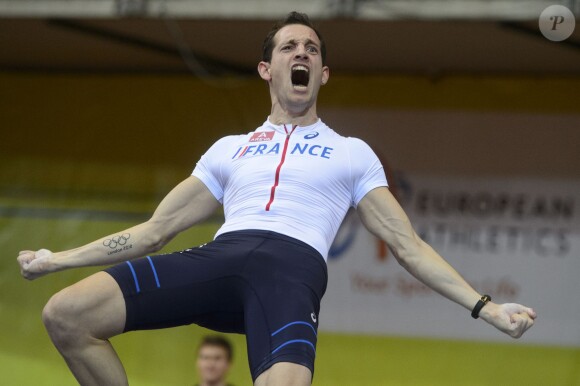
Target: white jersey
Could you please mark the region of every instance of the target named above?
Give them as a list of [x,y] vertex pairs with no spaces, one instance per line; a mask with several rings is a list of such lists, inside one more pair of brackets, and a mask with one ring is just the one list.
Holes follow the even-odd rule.
[[261,127],[245,135],[231,135],[218,140],[201,158],[193,172],[224,206],[225,222],[215,236],[232,231],[253,229],[274,231],[301,240],[316,249],[325,259],[342,221],[350,206],[355,207],[368,192],[377,187],[388,185],[382,165],[370,147],[360,139],[340,136],[320,120],[309,126],[274,125],[267,120]]

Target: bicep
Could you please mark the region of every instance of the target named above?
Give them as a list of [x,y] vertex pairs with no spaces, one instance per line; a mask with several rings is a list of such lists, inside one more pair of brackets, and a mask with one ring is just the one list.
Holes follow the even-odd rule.
[[210,216],[220,204],[203,182],[195,176],[190,176],[175,187],[161,202],[154,213],[150,221],[165,233],[171,237]]
[[380,187],[374,189],[367,193],[359,203],[357,207],[357,211],[363,223],[368,230],[376,236],[386,242],[397,257],[403,255],[405,251],[413,250],[419,246],[421,242],[419,237],[415,232],[405,212],[391,193],[387,187]]

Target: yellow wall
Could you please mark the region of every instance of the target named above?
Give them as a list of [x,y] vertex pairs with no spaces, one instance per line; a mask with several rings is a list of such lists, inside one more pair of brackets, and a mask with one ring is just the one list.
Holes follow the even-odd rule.
[[[168,168],[178,170],[185,175],[193,166],[204,150],[222,135],[250,131],[262,123],[269,111],[269,97],[265,83],[257,79],[235,80],[216,84],[204,82],[185,75],[105,75],[0,73],[0,157],[35,159],[87,164],[128,165]],[[577,117],[580,113],[580,78],[534,78],[454,76],[437,79],[397,76],[355,76],[337,75],[321,91],[319,110],[323,119],[325,111],[354,109],[411,111],[422,110],[568,115]],[[574,144],[580,142],[579,127],[558,127],[557,130],[541,133],[534,132],[531,152],[543,150],[542,138],[556,138],[552,150],[560,153],[545,155],[545,161],[573,153]],[[431,128],[418,127],[411,132],[389,131],[397,141],[390,147],[404,150],[412,155],[417,137],[433,135]],[[505,151],[492,157],[505,165],[509,149],[518,149],[519,138],[526,136],[525,126],[507,138]],[[444,153],[464,148],[460,143],[469,143],[477,149],[482,133],[475,131],[449,146]],[[398,169],[405,169],[410,162],[402,152],[391,151],[396,154],[392,161]],[[580,162],[564,162],[564,175],[580,175]],[[437,136],[457,137],[458,127],[437,128]],[[469,171],[469,156],[464,159],[464,170]],[[424,165],[424,172],[433,172],[432,165]],[[359,135],[363,138],[367,135],[363,129]],[[530,171],[535,170],[535,165],[529,164]],[[421,147],[420,152],[430,151]],[[422,167],[412,164],[413,169]]]

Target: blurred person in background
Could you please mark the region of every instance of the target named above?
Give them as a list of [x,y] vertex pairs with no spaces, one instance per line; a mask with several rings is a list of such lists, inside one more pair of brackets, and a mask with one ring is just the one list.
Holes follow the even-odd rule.
[[207,335],[202,338],[197,350],[197,359],[196,364],[199,382],[195,386],[234,386],[226,382],[227,377],[232,364],[233,356],[233,349],[229,340],[222,336],[216,335]]

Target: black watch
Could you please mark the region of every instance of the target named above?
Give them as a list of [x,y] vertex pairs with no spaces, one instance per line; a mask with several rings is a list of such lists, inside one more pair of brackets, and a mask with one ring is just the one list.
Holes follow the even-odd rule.
[[475,319],[479,318],[479,314],[482,308],[490,301],[491,301],[491,297],[488,295],[483,295],[478,301],[473,309],[471,313],[471,316]]

